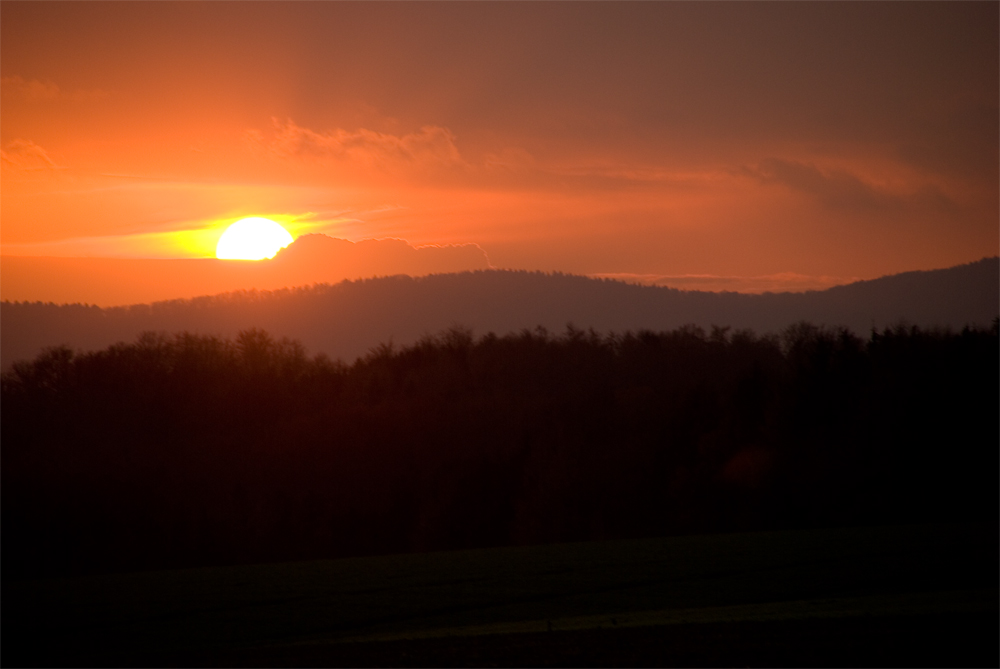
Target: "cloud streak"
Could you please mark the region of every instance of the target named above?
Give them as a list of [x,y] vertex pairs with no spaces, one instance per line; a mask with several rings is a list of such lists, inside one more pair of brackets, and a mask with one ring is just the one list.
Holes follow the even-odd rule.
[[863,213],[882,213],[890,211],[911,210],[916,207],[948,212],[958,211],[961,207],[935,184],[925,183],[918,186],[894,191],[874,184],[848,171],[841,169],[823,169],[812,163],[770,157],[760,161],[756,166],[744,166],[739,172],[765,185],[779,185],[812,198],[825,208],[833,211]]
[[5,149],[0,150],[0,161],[3,165],[19,171],[27,172],[66,169],[55,163],[46,150],[37,144],[29,140],[18,139],[9,143]]
[[106,92],[99,90],[79,90],[70,92],[64,91],[55,83],[36,80],[26,80],[18,74],[0,78],[0,88],[5,96],[11,96],[18,99],[30,102],[50,102],[63,100],[74,101],[85,101],[99,99],[107,96]]
[[743,168],[744,173],[764,184],[779,184],[816,198],[825,206],[832,209],[849,210],[878,210],[898,206],[901,201],[895,196],[880,190],[847,171],[839,170],[822,170],[813,164],[776,158],[766,158],[756,166]]
[[275,135],[268,143],[260,131],[250,130],[246,136],[251,143],[265,146],[272,154],[285,158],[308,158],[333,161],[361,167],[388,170],[416,167],[450,167],[462,165],[463,161],[455,142],[455,136],[446,128],[430,125],[422,126],[419,131],[402,135],[395,135],[362,128],[352,132],[339,128],[323,133],[299,126],[290,119],[283,121],[274,118]]

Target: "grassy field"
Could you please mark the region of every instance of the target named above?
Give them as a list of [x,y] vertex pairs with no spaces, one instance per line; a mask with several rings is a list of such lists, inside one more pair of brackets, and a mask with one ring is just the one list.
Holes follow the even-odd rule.
[[990,525],[937,525],[810,530],[685,537],[416,554],[310,562],[151,572],[3,583],[3,666],[216,665],[249,666],[610,665],[997,665],[1000,587],[997,527]]

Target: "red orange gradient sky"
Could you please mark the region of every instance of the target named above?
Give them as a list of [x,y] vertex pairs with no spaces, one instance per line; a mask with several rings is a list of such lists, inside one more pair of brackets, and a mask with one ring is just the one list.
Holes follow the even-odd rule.
[[315,231],[346,239],[401,238],[413,245],[476,243],[494,266],[657,279],[695,275],[739,278],[732,287],[753,290],[754,281],[810,287],[916,269],[940,268],[997,254],[1000,239],[1000,112],[1000,3],[786,3],[375,3],[266,2],[4,3],[0,4],[1,146],[0,251],[6,255],[178,258],[210,256],[225,225],[243,216],[267,216],[283,223],[295,236]]

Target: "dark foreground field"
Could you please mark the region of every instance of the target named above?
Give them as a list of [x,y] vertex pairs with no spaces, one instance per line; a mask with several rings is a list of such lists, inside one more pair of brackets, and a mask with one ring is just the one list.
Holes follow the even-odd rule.
[[892,616],[762,622],[751,621],[508,635],[284,648],[263,651],[173,656],[169,663],[214,666],[387,666],[510,666],[625,667],[772,666],[776,667],[925,666],[995,666],[996,613]]
[[459,551],[267,565],[190,569],[3,583],[3,666],[998,666],[998,534],[994,523],[801,530]]

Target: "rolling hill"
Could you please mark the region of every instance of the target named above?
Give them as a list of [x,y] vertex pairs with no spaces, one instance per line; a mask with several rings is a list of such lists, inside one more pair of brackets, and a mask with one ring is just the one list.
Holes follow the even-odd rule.
[[958,329],[968,325],[988,326],[1000,311],[1000,259],[994,257],[946,269],[903,273],[818,291],[756,295],[686,291],[570,275],[520,271],[486,270],[414,277],[402,275],[267,291],[237,291],[210,296],[107,308],[77,304],[66,305],[4,301],[0,307],[0,363],[5,369],[16,360],[32,357],[48,346],[64,345],[91,351],[119,341],[130,341],[143,331],[182,331],[225,336],[256,326],[276,336],[299,340],[310,351],[350,361],[384,342],[404,345],[458,324],[478,334],[511,332],[541,327],[560,332],[568,325],[603,332],[647,329],[666,330],[690,324],[705,328],[716,326],[775,333],[798,321],[850,329],[860,334],[901,323]]

